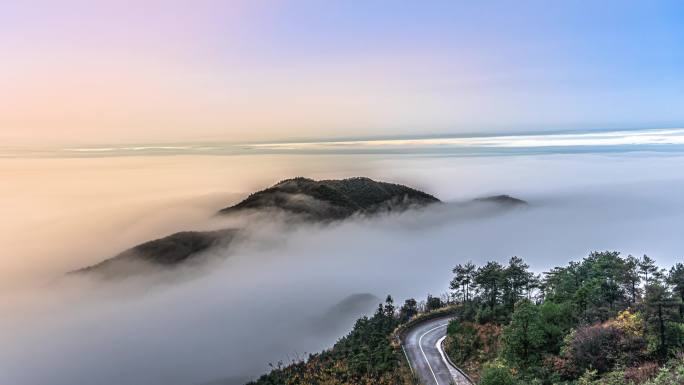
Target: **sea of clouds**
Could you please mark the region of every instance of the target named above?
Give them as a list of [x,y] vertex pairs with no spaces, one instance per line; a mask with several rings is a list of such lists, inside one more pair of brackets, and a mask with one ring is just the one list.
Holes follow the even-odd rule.
[[[2,199],[7,206],[27,195],[49,203],[32,212],[24,201],[32,235],[17,210],[7,219],[17,225],[3,229],[26,241],[7,243],[3,274],[14,282],[0,291],[0,383],[16,385],[144,384],[191,385],[226,379],[225,383],[241,383],[269,370],[269,363],[285,362],[328,347],[349,330],[355,317],[374,308],[366,302],[346,316],[330,310],[351,294],[370,293],[381,299],[391,293],[397,301],[446,293],[453,265],[471,260],[477,264],[490,260],[504,262],[513,255],[521,256],[538,272],[582,257],[594,250],[616,250],[637,255],[647,253],[665,267],[681,259],[684,242],[680,235],[684,217],[684,158],[672,155],[634,153],[613,155],[564,155],[460,158],[390,156],[354,158],[270,157],[238,162],[233,157],[104,159],[92,169],[92,163],[73,164],[68,160],[52,160],[48,181],[58,173],[87,175],[96,186],[81,185],[52,196],[43,192],[26,192],[38,182],[28,180]],[[322,179],[359,175],[411,185],[444,199],[445,205],[371,218],[356,218],[328,225],[296,225],[279,219],[240,218],[227,221],[212,216],[215,211],[240,199],[246,193],[298,174]],[[87,277],[63,278],[63,272],[99,261],[141,241],[185,229],[209,229],[241,225],[249,230],[249,238],[227,248],[212,250],[209,265],[200,271],[182,269],[153,278],[137,277],[104,283]],[[504,192],[528,201],[528,207],[506,210],[490,204],[466,205],[470,199]],[[70,223],[63,229],[40,221],[47,214],[57,223]],[[89,202],[77,199],[81,194],[93,197]],[[35,164],[35,170],[44,170],[45,164]],[[60,201],[60,209],[47,210]]]

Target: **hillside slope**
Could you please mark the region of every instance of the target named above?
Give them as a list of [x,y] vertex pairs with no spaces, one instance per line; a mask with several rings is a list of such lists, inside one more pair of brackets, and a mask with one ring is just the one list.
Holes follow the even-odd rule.
[[125,276],[147,271],[150,266],[171,266],[176,265],[196,256],[202,252],[218,245],[228,245],[235,237],[238,231],[234,229],[227,229],[215,231],[199,232],[189,231],[176,233],[166,237],[146,242],[126,250],[119,254],[94,265],[77,270],[71,273],[96,273],[102,276],[109,277]]

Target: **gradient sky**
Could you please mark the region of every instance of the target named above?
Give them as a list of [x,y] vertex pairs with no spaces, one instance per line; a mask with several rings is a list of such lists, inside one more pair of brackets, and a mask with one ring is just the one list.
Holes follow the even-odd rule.
[[419,135],[439,133],[505,132],[564,129],[678,127],[684,125],[684,2],[680,1],[350,1],[180,1],[176,0],[98,1],[9,0],[0,3],[0,143],[17,144],[198,141],[203,140],[247,141],[385,135]]

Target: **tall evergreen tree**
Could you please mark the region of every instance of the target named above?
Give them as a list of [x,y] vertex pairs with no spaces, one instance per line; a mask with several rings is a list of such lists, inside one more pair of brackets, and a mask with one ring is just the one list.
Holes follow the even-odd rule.
[[663,359],[666,357],[669,346],[677,343],[669,341],[668,336],[668,330],[669,323],[675,320],[678,314],[674,309],[677,304],[674,300],[671,292],[665,284],[658,280],[651,280],[651,283],[647,284],[645,288],[645,297],[644,302],[647,322],[652,335],[656,336],[658,343],[658,355]]
[[639,272],[643,278],[643,282],[647,285],[654,276],[658,274],[658,269],[655,263],[655,261],[646,255],[643,255],[642,259],[639,262]]
[[505,306],[512,310],[515,304],[523,295],[533,277],[532,273],[528,271],[529,267],[521,258],[515,256],[510,259],[507,267],[502,272],[503,294]]
[[458,264],[452,271],[455,275],[450,284],[450,288],[460,294],[464,303],[468,301],[470,297],[470,289],[473,282],[476,267],[473,263],[469,261],[464,265]]
[[492,262],[490,261],[484,266],[477,269],[474,279],[475,282],[481,290],[485,301],[489,306],[493,312],[500,296],[503,277],[503,267],[497,262]]
[[672,286],[674,291],[679,297],[679,311],[680,321],[684,321],[684,264],[678,263],[670,269],[667,279],[668,284]]
[[626,285],[626,289],[629,294],[630,305],[635,304],[640,293],[639,285],[641,281],[639,273],[639,259],[631,255],[630,255],[625,259],[624,272],[624,281]]
[[394,317],[395,313],[395,310],[393,298],[389,295],[387,295],[384,307],[384,312],[386,317],[390,318]]

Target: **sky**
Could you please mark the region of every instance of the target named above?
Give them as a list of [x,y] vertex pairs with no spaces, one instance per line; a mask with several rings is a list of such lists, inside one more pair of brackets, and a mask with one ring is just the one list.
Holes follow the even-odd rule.
[[[348,330],[353,320],[329,320],[328,308],[352,294],[394,295],[397,300],[446,292],[453,265],[469,260],[506,262],[514,254],[525,258],[537,273],[582,257],[594,250],[615,250],[639,256],[647,253],[665,267],[681,260],[684,202],[684,1],[515,1],[59,0],[0,0],[0,213],[0,329],[13,331],[0,334],[0,384],[197,384],[223,377],[252,378],[268,370],[268,362],[287,361],[293,353],[323,350]],[[359,176],[411,186],[439,197],[446,204],[436,209],[352,220],[329,226],[292,226],[281,218],[226,223],[214,213],[280,180],[297,176],[328,180]],[[109,285],[63,274],[99,262],[137,244],[179,231],[225,228],[244,224],[250,236],[238,247],[211,251],[221,258],[206,271],[182,270],[152,281],[131,279]],[[466,209],[468,200],[506,193],[530,202],[526,209],[504,212],[482,208]],[[274,329],[268,324],[286,312],[290,315]],[[311,331],[324,322],[333,326],[315,335]]]
[[326,138],[497,132],[508,133],[546,130],[660,128],[681,127],[684,119],[684,3],[678,1],[495,1],[477,2],[455,1],[401,2],[379,1],[160,1],[13,0],[0,2],[0,144],[9,145],[83,144],[198,141],[263,141]]

